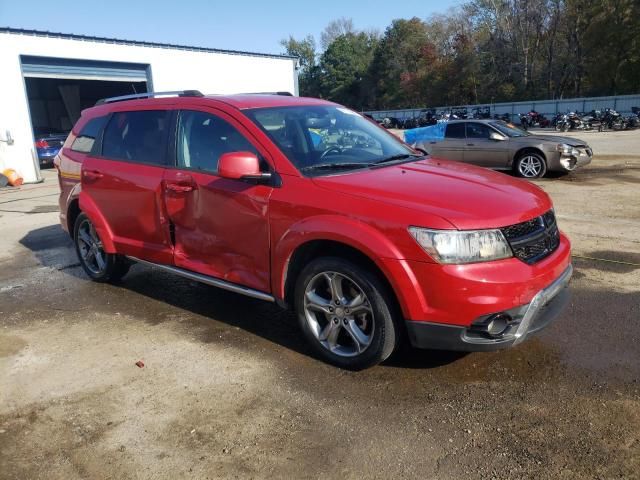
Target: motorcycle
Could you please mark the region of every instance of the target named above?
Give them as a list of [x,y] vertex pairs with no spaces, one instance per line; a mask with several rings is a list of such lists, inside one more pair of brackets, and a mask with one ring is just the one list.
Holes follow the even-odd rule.
[[606,129],[617,130],[624,130],[626,127],[626,123],[624,118],[616,111],[612,109],[606,108],[601,119],[601,131]]
[[455,108],[451,110],[451,116],[453,120],[454,116],[457,119],[465,119],[469,118],[468,112],[466,108]]
[[593,129],[595,125],[598,125],[598,129],[600,130],[602,124],[597,118],[591,115],[586,115],[575,112],[567,112],[569,113],[556,115],[555,124],[555,130],[566,132],[570,130],[589,130]]
[[472,111],[471,118],[476,119],[487,119],[491,118],[490,109],[490,107],[476,107],[472,109]]
[[528,125],[534,127],[545,128],[549,126],[550,122],[545,116],[534,110],[531,110],[528,114]]
[[626,123],[627,129],[635,129],[640,127],[640,107],[632,107],[632,113],[630,116],[626,117]]
[[495,113],[493,117],[496,120],[500,120],[510,123],[511,119],[511,117],[509,113],[503,113],[501,114]]
[[419,127],[423,127],[437,124],[437,116],[435,110],[431,109],[426,109],[421,111],[419,116],[417,120],[417,124]]

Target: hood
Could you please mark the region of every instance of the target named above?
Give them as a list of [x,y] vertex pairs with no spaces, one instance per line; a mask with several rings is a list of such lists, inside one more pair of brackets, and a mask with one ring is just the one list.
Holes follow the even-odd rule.
[[[459,229],[479,229],[503,227],[525,221],[540,215],[553,207],[547,193],[528,181],[517,179],[504,174],[458,162],[428,158],[420,161],[337,175],[313,178],[314,183],[325,189],[376,200],[421,212],[428,216],[435,215],[445,219]],[[431,225],[421,225],[419,214],[414,225],[426,227]]]
[[535,140],[554,143],[556,144],[561,143],[567,144],[571,146],[579,146],[586,145],[586,142],[582,140],[576,138],[551,135],[539,135],[534,134],[524,137],[517,137],[518,140],[522,140],[526,142],[530,142],[531,140]]

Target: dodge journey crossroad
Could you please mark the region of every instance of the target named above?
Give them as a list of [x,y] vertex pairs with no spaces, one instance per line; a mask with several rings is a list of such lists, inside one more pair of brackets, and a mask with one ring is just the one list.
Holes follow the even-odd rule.
[[91,279],[101,282],[119,281],[136,262],[295,310],[302,334],[322,358],[343,368],[360,369],[375,365],[390,356],[403,337],[419,348],[476,351],[493,350],[516,345],[555,319],[569,299],[567,285],[572,273],[569,239],[560,231],[549,196],[530,182],[467,164],[431,158],[405,144],[359,113],[328,101],[277,94],[205,96],[194,90],[110,98],[83,112],[56,159],[61,189],[60,204],[62,226],[71,234],[83,269]]

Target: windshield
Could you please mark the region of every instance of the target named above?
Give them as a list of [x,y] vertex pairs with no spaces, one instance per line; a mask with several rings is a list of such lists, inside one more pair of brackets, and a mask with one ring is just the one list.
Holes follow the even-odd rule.
[[298,169],[305,175],[319,175],[331,173],[338,169],[343,171],[369,167],[376,163],[385,164],[413,159],[419,155],[366,118],[346,108],[337,106],[296,106],[290,107],[259,108],[243,112],[267,134]]
[[521,137],[530,135],[529,133],[521,129],[510,123],[502,121],[496,121],[489,124],[496,128],[502,133],[510,137]]

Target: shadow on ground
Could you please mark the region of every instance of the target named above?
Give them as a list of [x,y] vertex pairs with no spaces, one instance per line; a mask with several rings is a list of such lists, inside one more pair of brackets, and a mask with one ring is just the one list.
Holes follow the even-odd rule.
[[[184,316],[180,321],[191,323],[200,340],[206,343],[218,341],[221,331],[210,320],[222,322],[228,326],[235,327],[301,354],[318,358],[303,339],[294,314],[275,305],[209,286],[143,265],[134,265],[123,281],[113,286],[116,292],[105,290],[101,284],[91,284],[79,264],[70,238],[57,224],[30,231],[20,240],[21,244],[31,250],[41,264],[61,271],[75,278],[86,280],[88,289],[92,292],[84,301],[89,301],[97,295],[109,296],[114,294],[121,299],[123,294],[130,297],[127,313],[154,325],[176,319],[176,309],[194,314]],[[441,367],[465,357],[464,353],[416,350],[409,347],[407,338],[403,338],[403,342],[397,352],[384,365],[396,367],[425,369]],[[135,298],[139,294],[155,302],[142,302]],[[118,305],[118,302],[106,302],[110,305]],[[226,338],[226,341],[233,342],[234,338]],[[235,341],[244,342],[236,337]]]

